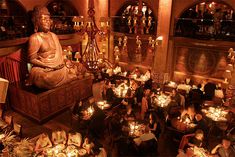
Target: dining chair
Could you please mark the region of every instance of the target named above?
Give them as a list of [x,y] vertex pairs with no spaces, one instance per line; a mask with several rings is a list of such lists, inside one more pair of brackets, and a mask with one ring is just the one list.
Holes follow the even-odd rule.
[[95,99],[96,98],[92,97],[88,99],[89,103],[90,104],[91,104],[95,103]]
[[3,115],[3,111],[4,110],[0,109],[0,119],[2,119]]
[[13,129],[14,133],[20,137],[22,136],[22,126],[21,125],[17,123],[13,123]]
[[189,137],[190,138],[194,136],[196,135],[194,134],[187,134],[183,136],[180,142],[179,149],[182,149],[183,150],[186,145],[187,145],[189,141]]
[[12,125],[12,121],[13,117],[11,116],[6,115],[4,118],[5,122],[10,126]]
[[73,121],[78,121],[79,119],[78,115],[76,113],[74,114],[75,107],[77,107],[77,105],[75,102],[70,108],[70,114],[71,118],[70,123],[71,127],[73,125]]

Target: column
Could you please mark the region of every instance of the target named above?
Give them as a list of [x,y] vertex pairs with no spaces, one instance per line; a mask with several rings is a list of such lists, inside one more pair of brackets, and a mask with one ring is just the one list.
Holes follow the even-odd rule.
[[169,43],[169,39],[171,18],[172,6],[172,1],[174,0],[159,0],[158,20],[157,35],[158,36],[162,36],[163,38],[162,44],[159,46],[157,48],[155,52],[153,67],[153,71],[154,71],[158,73],[165,73],[167,68],[167,58]]

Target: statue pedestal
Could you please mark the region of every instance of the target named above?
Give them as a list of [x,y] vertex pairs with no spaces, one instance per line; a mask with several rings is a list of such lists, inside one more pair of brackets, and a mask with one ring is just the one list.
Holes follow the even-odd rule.
[[81,79],[75,80],[63,85],[53,89],[49,90],[45,90],[39,89],[35,87],[18,85],[17,86],[11,85],[9,86],[9,90],[10,104],[12,108],[25,116],[30,118],[40,123],[42,123],[48,120],[55,115],[61,112],[65,109],[71,106],[78,101],[92,96],[92,79],[89,77]]

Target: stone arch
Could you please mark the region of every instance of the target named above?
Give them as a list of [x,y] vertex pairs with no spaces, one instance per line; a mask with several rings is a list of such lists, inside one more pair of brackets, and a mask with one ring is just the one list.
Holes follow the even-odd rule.
[[183,9],[176,13],[175,18],[180,18],[183,13],[190,8],[196,5],[197,4],[199,4],[205,2],[213,2],[222,3],[230,7],[234,10],[235,10],[235,5],[231,5],[234,4],[228,0],[229,1],[219,0],[200,0],[198,1],[194,1],[190,3],[185,5]]
[[[120,17],[121,17],[121,15],[127,7],[129,5],[133,5],[138,3],[138,1],[137,0],[135,1],[128,0],[126,1],[120,5],[120,6],[117,10],[114,15],[115,16],[114,21],[113,19],[114,24],[113,24],[114,26],[114,30],[115,28],[115,23],[116,19],[115,18]],[[153,17],[152,21],[156,22],[154,24],[153,30],[153,34],[156,34],[157,28],[157,18],[155,13],[156,9],[154,11],[154,8],[150,5],[148,1],[145,0],[141,2],[145,3],[146,6],[151,9],[152,13],[152,17]]]
[[44,5],[48,8],[49,12],[53,4],[54,3],[59,3],[63,4],[63,6],[66,10],[65,9],[66,13],[69,13],[68,17],[69,16],[80,15],[78,10],[76,9],[71,1],[65,0],[48,0],[48,2]]

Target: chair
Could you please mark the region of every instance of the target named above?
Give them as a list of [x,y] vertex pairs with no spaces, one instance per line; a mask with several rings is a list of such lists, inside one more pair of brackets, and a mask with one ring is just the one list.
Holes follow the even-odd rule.
[[185,110],[185,97],[184,96],[180,94],[181,102],[180,100],[180,104]]
[[7,116],[7,114],[4,118],[5,122],[10,126],[12,125],[12,118],[13,120],[12,116]]
[[207,100],[203,102],[204,106],[214,106],[214,101],[209,101]]
[[79,119],[78,115],[76,114],[74,114],[75,107],[78,107],[76,105],[78,104],[74,103],[70,108],[71,120],[70,119],[71,124],[70,124],[72,127],[73,121],[78,121]]
[[91,104],[95,103],[95,99],[96,98],[92,97],[88,99],[89,104]]
[[14,133],[20,137],[22,136],[22,126],[20,124],[14,123],[13,124],[13,129]]
[[184,149],[184,148],[188,143],[190,141],[188,141],[190,137],[192,137],[196,135],[194,134],[186,134],[188,135],[184,135],[181,140],[180,142],[179,149]]
[[4,110],[0,109],[0,119],[2,119],[3,115],[3,111]]

